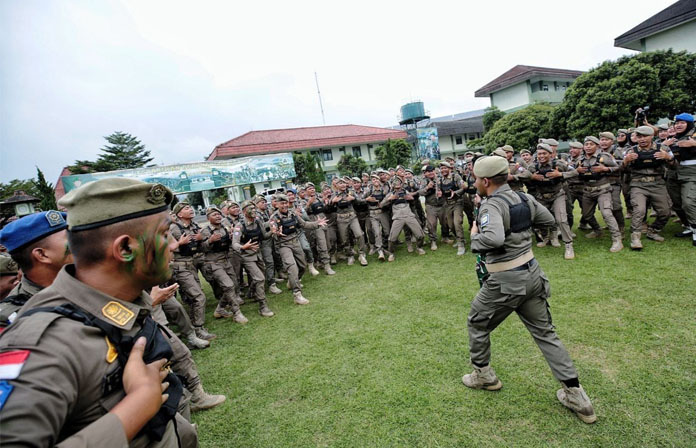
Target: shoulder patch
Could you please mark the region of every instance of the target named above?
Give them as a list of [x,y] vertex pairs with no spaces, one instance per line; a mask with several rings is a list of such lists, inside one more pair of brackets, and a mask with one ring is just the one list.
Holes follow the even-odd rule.
[[30,354],[30,350],[14,350],[9,352],[0,353],[0,380],[11,380],[16,379],[19,375],[25,362]]
[[482,214],[480,221],[480,227],[482,228],[486,226],[489,222],[489,214],[487,213],[483,215]]
[[120,326],[126,325],[135,315],[133,312],[121,304],[115,301],[109,301],[102,309],[102,314],[108,319]]

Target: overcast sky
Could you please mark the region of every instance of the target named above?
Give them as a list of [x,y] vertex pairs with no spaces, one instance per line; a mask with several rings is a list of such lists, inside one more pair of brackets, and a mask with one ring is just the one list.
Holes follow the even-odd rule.
[[474,91],[517,64],[587,70],[608,59],[635,52],[613,47],[614,38],[673,3],[673,0],[575,1],[362,1],[238,1],[64,0],[0,0],[0,181],[36,176],[35,165],[42,169],[50,182],[55,183],[62,167],[78,159],[96,159],[105,137],[115,131],[129,132],[142,140],[159,164],[203,160],[216,145],[252,130],[322,125],[314,75],[317,71],[327,124],[395,125],[402,104],[419,98],[433,117],[488,107],[488,98],[474,98]]

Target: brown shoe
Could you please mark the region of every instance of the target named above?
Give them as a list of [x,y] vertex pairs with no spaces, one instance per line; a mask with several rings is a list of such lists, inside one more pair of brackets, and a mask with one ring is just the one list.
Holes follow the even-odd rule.
[[489,365],[481,368],[474,366],[474,370],[471,374],[467,374],[462,377],[462,381],[465,386],[475,389],[483,389],[493,391],[500,390],[502,387],[502,382],[499,380],[494,371]]
[[595,422],[597,418],[594,412],[593,407],[589,398],[581,386],[568,388],[564,384],[562,389],[557,390],[557,398],[563,405],[575,412],[578,417],[584,422],[590,424]]

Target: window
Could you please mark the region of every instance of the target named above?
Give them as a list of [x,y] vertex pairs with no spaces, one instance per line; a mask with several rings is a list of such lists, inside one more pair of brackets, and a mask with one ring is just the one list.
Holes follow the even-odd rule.
[[325,161],[332,161],[333,159],[332,149],[325,149],[323,150],[322,151],[322,159]]
[[455,144],[457,145],[461,145],[462,143],[462,138],[461,136],[457,136],[455,139]]
[[361,151],[361,147],[359,146],[355,146],[353,147],[352,148],[353,156],[356,157],[360,157],[362,156]]
[[543,84],[542,89],[542,91],[549,91],[549,87],[548,84]]
[[476,134],[469,134],[468,137],[469,140],[473,140],[473,139],[477,138]]

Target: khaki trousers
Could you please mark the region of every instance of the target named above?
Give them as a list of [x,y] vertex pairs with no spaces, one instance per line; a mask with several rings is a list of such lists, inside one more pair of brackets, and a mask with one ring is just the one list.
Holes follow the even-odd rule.
[[200,282],[198,278],[198,271],[192,261],[172,261],[173,278],[179,285],[181,292],[182,298],[190,309],[189,314],[193,325],[197,327],[204,325],[205,319],[205,306],[206,298],[201,288]]
[[279,243],[277,248],[281,259],[284,271],[288,273],[288,279],[293,293],[301,292],[300,280],[304,274],[306,267],[306,262],[304,253],[297,238],[293,238],[293,239]]
[[446,221],[445,210],[444,206],[438,206],[430,205],[426,204],[426,210],[427,224],[428,234],[431,241],[437,241],[437,226],[438,220],[440,223],[441,228],[446,225]]
[[344,249],[346,256],[353,256],[352,248],[349,242],[349,236],[348,231],[350,230],[357,241],[360,255],[365,255],[365,242],[364,235],[357,217],[354,213],[344,214],[337,213],[337,222],[340,244]]
[[462,225],[463,221],[463,207],[460,201],[457,202],[447,201],[443,208],[447,222],[447,225],[450,231],[454,230],[457,243],[464,243],[465,241],[464,233]]
[[592,227],[596,231],[602,230],[594,217],[595,207],[598,206],[605,222],[610,231],[613,238],[621,238],[621,232],[612,211],[612,207],[611,186],[596,190],[585,189],[583,192],[582,207],[582,220],[588,222]]
[[631,232],[641,232],[646,215],[648,204],[650,204],[657,214],[655,221],[650,226],[654,231],[658,232],[664,228],[668,221],[671,214],[671,203],[667,189],[665,184],[645,183],[632,183],[630,190],[630,196],[632,204]]

